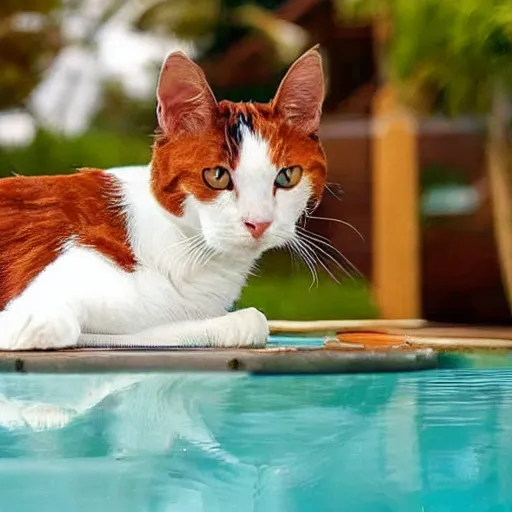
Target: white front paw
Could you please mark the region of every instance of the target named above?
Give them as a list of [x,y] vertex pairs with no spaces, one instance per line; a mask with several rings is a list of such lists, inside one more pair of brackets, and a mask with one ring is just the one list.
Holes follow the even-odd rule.
[[221,346],[240,347],[264,347],[268,341],[269,332],[268,321],[264,314],[252,307],[230,313],[224,317],[226,324],[226,331],[221,341]]
[[54,311],[23,311],[19,309],[7,310],[0,314],[0,350],[57,349],[76,345],[80,332],[80,326],[72,311],[66,308],[58,309]]

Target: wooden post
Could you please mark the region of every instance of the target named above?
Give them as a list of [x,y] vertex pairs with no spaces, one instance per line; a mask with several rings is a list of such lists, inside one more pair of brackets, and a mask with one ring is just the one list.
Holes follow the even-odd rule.
[[488,134],[488,174],[492,198],[494,231],[504,286],[508,301],[510,311],[512,314],[512,196],[511,137],[509,126],[510,122],[510,107],[508,98],[500,86],[496,85],[493,98]]
[[420,231],[419,226],[419,179],[416,119],[399,104],[392,86],[386,83],[375,96],[372,141],[373,203],[373,276],[374,296],[382,319],[417,318],[421,315],[420,294],[420,278],[421,272],[419,246]]

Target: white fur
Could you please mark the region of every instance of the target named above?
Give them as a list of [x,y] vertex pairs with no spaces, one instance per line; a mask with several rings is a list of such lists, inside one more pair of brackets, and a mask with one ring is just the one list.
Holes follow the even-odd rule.
[[[159,205],[150,191],[150,167],[136,167],[109,171],[122,183],[122,201],[127,217],[130,244],[138,262],[138,268],[132,273],[125,272],[93,249],[81,246],[73,239],[67,240],[59,257],[38,276],[19,297],[12,301],[0,315],[0,349],[56,348],[76,345],[80,332],[128,334],[156,328],[161,336],[173,334],[173,323],[221,317],[218,322],[187,323],[196,342],[200,336],[202,327],[219,346],[225,343],[243,345],[245,338],[236,339],[242,328],[253,329],[258,343],[264,343],[269,330],[262,314],[253,309],[243,314],[231,315],[228,323],[222,318],[238,297],[252,267],[264,250],[284,244],[293,238],[297,219],[305,207],[311,189],[306,179],[292,190],[279,190],[273,196],[273,185],[278,169],[270,162],[268,145],[264,139],[245,130],[238,168],[232,174],[237,193],[223,191],[213,203],[202,203],[191,196],[186,199],[183,217],[174,217]],[[273,222],[261,240],[254,240],[244,224],[245,220],[256,222]],[[182,324],[179,337],[186,343],[186,330]],[[227,335],[230,328],[233,336]]]
[[[205,238],[212,247],[237,254],[245,253],[259,256],[263,251],[276,247],[283,246],[294,237],[296,222],[306,205],[311,193],[311,187],[306,177],[292,190],[278,190],[273,194],[274,181],[281,166],[276,166],[271,162],[268,144],[261,136],[243,128],[243,138],[238,167],[232,174],[237,196],[230,191],[225,191],[220,194],[217,200],[209,204],[201,203],[193,198],[188,199],[193,211],[197,211]],[[262,239],[256,242],[243,224],[244,219],[251,222],[273,222]]]

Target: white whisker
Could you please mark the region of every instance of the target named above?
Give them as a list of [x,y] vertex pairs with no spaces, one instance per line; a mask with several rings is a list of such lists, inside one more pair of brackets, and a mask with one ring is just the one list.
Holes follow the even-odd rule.
[[[325,189],[334,197],[339,201],[341,201],[341,199],[340,195],[336,194],[333,190],[334,187],[335,188],[342,194],[343,192],[340,185],[333,183],[326,183],[325,185]],[[331,186],[333,187],[332,189]]]
[[351,224],[348,222],[339,219],[323,217],[316,216],[310,215],[306,213],[306,217],[309,219],[314,220],[319,220],[330,221],[338,223],[346,226],[353,230],[361,239],[363,242],[365,241],[363,236],[360,231]]
[[[308,244],[322,255],[324,256],[334,263],[344,274],[353,279],[354,278],[350,272],[337,260],[323,248],[315,243],[312,239],[306,239]],[[319,258],[318,261],[321,262],[321,258]],[[304,243],[306,241],[303,239]]]
[[315,249],[319,250],[318,249],[317,247],[311,247],[308,245],[308,241],[304,239],[299,239],[302,246],[305,248],[307,247],[315,257],[315,263],[319,263],[330,277],[338,284],[340,284],[339,280],[338,280],[332,272],[324,262],[319,256],[319,255],[315,253]]
[[[303,231],[298,235],[305,237],[313,242],[319,243],[329,249],[334,251],[352,270],[358,277],[364,277],[357,267],[342,253],[324,236],[313,233],[302,227],[298,226],[298,228]],[[344,269],[345,273],[347,271]],[[331,259],[333,259],[331,255]]]
[[305,263],[311,274],[313,279],[309,289],[311,289],[314,285],[319,283],[318,276],[317,271],[316,273],[314,254],[312,256],[309,251],[308,248],[301,243],[300,239],[297,238],[290,241],[290,247],[295,250],[297,254],[302,260]]

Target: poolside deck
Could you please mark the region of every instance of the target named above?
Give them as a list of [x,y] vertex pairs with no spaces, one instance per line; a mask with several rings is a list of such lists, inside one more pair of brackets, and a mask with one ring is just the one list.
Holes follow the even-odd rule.
[[512,350],[512,327],[475,327],[431,324],[421,321],[391,321],[315,322],[301,323],[271,322],[272,333],[332,333],[314,338],[304,338],[299,346],[280,341],[264,349],[215,349],[211,348],[135,349],[74,349],[54,351],[0,352],[0,372],[33,373],[98,373],[121,372],[245,372],[255,374],[304,374],[389,372],[423,370],[437,368],[439,364],[439,354],[443,352]]
[[427,324],[414,328],[377,328],[360,332],[352,330],[343,331],[338,333],[335,341],[328,343],[330,349],[352,348],[357,346],[359,350],[383,350],[429,348],[439,351],[449,352],[458,351],[491,350],[512,350],[512,327],[485,326],[470,326],[431,324]]

